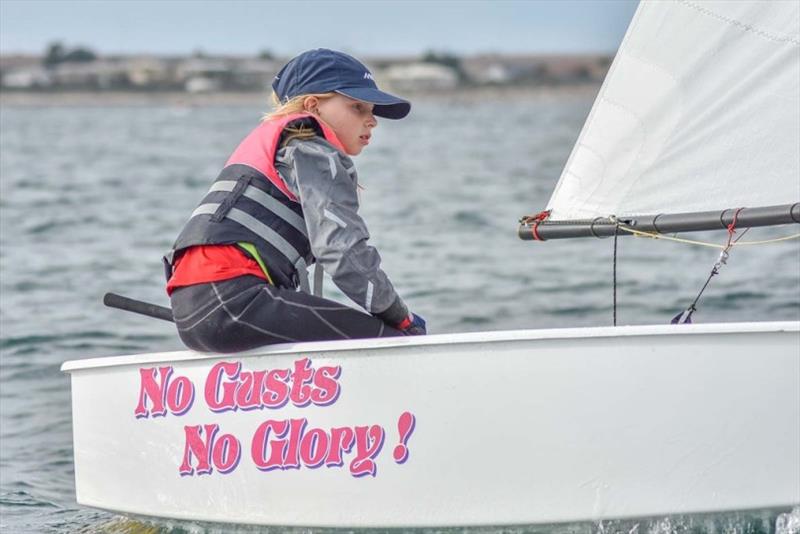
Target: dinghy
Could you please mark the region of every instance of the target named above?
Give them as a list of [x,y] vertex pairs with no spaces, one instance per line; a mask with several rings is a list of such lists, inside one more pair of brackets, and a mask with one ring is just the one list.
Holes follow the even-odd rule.
[[[129,515],[255,525],[366,527],[501,525],[587,521],[750,509],[789,508],[800,503],[800,322],[690,324],[691,308],[673,324],[434,335],[423,337],[289,344],[229,355],[177,352],[121,356],[66,362],[61,369],[71,374],[76,490],[78,503]],[[800,5],[794,1],[641,2],[546,211],[522,221],[520,237],[545,241],[556,237],[654,235],[720,227],[726,255],[736,232],[747,226],[800,223]]]

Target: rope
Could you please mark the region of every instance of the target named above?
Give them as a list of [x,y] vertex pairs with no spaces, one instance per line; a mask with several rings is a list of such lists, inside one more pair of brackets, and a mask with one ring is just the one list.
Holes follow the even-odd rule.
[[[688,244],[703,246],[720,249],[725,249],[727,245],[725,245],[669,236],[662,234],[646,232],[634,229],[621,224],[620,223],[619,228],[636,236],[670,241]],[[800,238],[800,233],[766,240],[738,242],[738,240],[731,244],[732,247],[767,244]]]
[[744,208],[738,208],[734,214],[732,222],[727,226],[728,235],[728,239],[724,250],[726,251],[730,249],[732,245],[732,238],[735,233],[735,229],[739,214]]
[[794,239],[800,238],[800,233],[777,238],[767,240],[753,241],[737,242],[739,241],[734,242],[732,246],[741,246],[756,245],[767,244]]
[[618,240],[619,223],[617,222],[615,229],[613,247],[613,326],[617,326],[617,262]]
[[545,241],[540,236],[538,232],[538,228],[540,224],[546,220],[550,215],[550,210],[544,210],[533,216],[526,216],[520,219],[520,224],[528,224],[533,223],[531,229],[534,240],[539,241]]

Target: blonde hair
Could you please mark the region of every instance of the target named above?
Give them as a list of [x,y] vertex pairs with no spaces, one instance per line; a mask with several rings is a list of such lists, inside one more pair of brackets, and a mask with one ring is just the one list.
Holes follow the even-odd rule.
[[[263,115],[262,121],[266,121],[285,116],[300,113],[308,113],[304,106],[305,99],[309,97],[315,97],[320,100],[324,100],[333,97],[337,93],[313,93],[294,96],[283,103],[273,90],[271,98],[273,110]],[[288,134],[281,145],[284,146],[290,141],[294,139],[308,139],[312,138],[316,135],[316,131],[312,128],[305,126],[301,126],[298,128],[290,127],[284,128]]]

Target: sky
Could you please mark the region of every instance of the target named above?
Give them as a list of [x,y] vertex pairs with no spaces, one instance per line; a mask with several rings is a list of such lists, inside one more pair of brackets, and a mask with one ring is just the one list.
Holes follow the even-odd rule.
[[0,54],[42,53],[50,42],[60,41],[68,48],[83,46],[102,54],[189,54],[200,51],[210,54],[232,54],[253,55],[266,50],[278,56],[289,56],[310,48],[325,47],[366,55],[417,55],[430,50],[459,54],[496,53],[613,53],[620,43],[638,2],[634,0],[407,0],[280,1],[247,0],[0,0]]

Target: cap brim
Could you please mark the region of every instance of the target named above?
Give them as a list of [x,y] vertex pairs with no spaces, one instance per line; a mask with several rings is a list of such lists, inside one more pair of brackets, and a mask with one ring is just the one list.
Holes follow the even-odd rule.
[[373,111],[374,115],[390,119],[403,119],[410,111],[411,106],[410,102],[379,90],[367,87],[360,87],[356,88],[343,88],[334,91],[354,99],[369,103],[374,105]]

